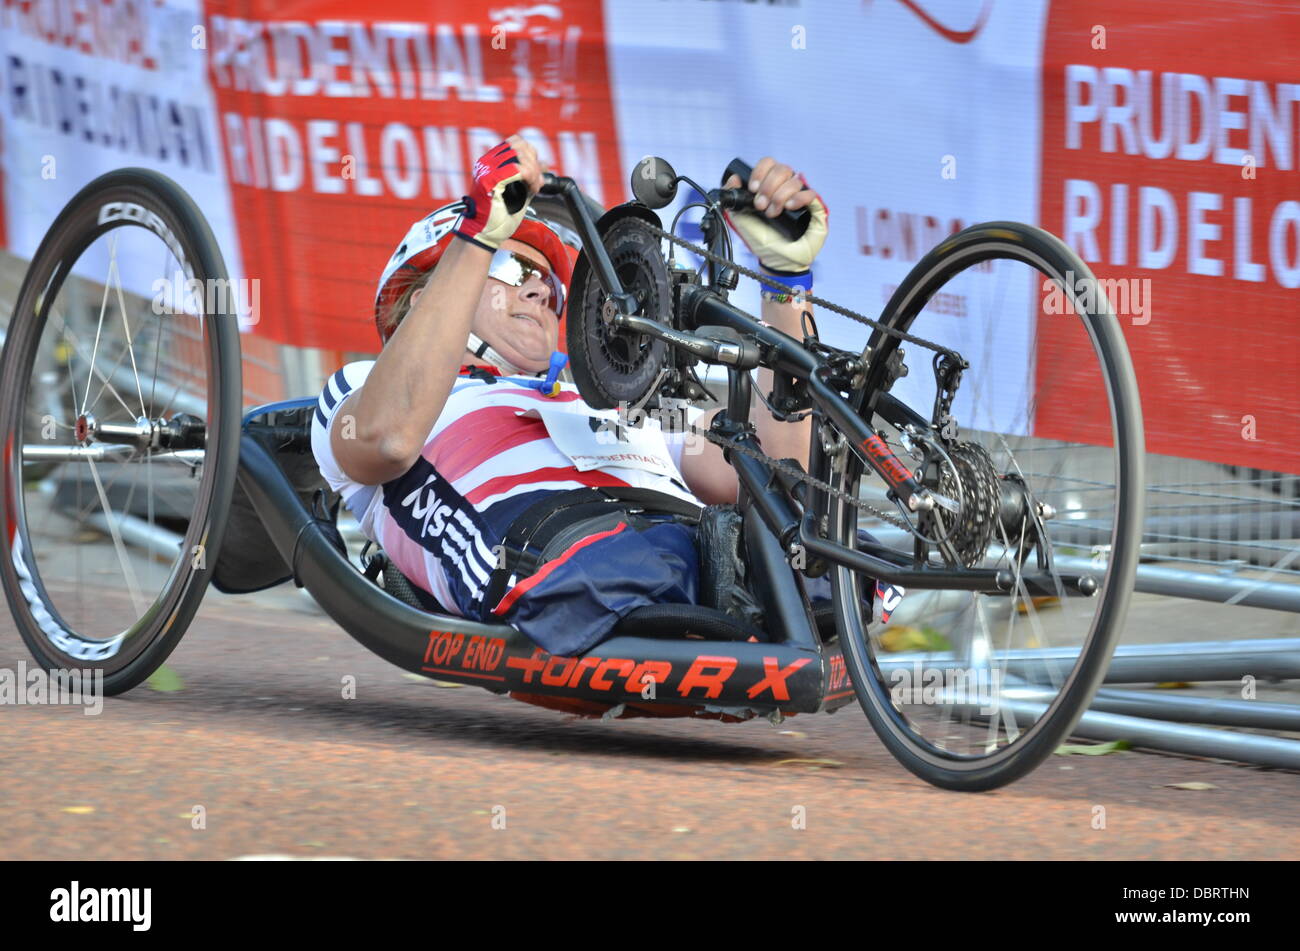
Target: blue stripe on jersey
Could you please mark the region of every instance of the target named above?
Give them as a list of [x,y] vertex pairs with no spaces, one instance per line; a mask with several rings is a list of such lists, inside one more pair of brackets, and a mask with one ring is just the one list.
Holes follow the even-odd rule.
[[334,374],[333,379],[339,391],[339,398],[340,400],[346,397],[352,388],[351,384],[347,381],[343,368],[341,368]]
[[318,402],[315,412],[315,416],[317,420],[323,428],[327,427],[328,422]]
[[500,541],[502,535],[493,531],[471,504],[421,456],[407,473],[382,485],[384,505],[400,529],[409,537],[439,560],[458,608],[468,616],[476,616],[486,587],[490,566],[485,564],[483,552],[492,550]]
[[327,409],[333,410],[335,405],[346,397],[353,387],[347,382],[342,367],[331,378],[339,392],[339,396],[335,398],[328,379],[320,397],[324,400]]

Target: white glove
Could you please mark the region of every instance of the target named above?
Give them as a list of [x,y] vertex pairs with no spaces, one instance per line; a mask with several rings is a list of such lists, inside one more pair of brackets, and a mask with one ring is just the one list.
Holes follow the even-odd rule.
[[775,272],[806,272],[824,244],[828,231],[828,213],[825,205],[817,195],[807,206],[811,216],[807,229],[799,239],[790,241],[774,228],[762,213],[755,211],[727,213],[729,223],[764,267]]

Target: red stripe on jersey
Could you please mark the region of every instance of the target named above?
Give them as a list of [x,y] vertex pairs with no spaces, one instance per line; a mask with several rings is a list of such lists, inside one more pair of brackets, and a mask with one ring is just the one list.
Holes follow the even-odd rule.
[[561,554],[544,565],[540,570],[517,584],[506,593],[496,607],[491,612],[499,615],[507,613],[517,599],[542,581],[553,571],[580,550],[598,541],[623,531],[628,526],[621,521],[616,527],[610,530],[588,536],[574,543]]
[[524,473],[498,477],[488,480],[465,495],[466,500],[472,504],[476,505],[485,498],[504,493],[521,485],[550,482],[570,482],[592,487],[605,486],[626,486],[630,484],[607,473],[596,470],[581,472],[572,466],[543,468]]
[[455,481],[489,459],[523,443],[548,438],[545,424],[540,418],[522,417],[520,408],[509,406],[491,406],[469,412],[448,426],[424,448],[423,455],[446,480]]

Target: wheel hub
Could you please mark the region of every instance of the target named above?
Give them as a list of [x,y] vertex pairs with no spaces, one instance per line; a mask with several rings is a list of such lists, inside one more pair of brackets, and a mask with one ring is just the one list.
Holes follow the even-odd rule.
[[77,417],[74,428],[74,438],[80,445],[88,445],[94,438],[98,430],[98,423],[93,414],[85,413]]

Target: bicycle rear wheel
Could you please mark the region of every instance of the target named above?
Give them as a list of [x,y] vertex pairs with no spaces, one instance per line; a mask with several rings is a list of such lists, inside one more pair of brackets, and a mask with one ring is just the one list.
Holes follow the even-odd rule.
[[232,289],[216,240],[197,206],[172,180],[146,169],[124,169],[105,174],[82,189],[59,215],[34,256],[17,299],[0,360],[0,537],[7,543],[7,557],[0,557],[0,581],[19,632],[41,667],[103,672],[103,690],[110,695],[127,690],[153,673],[179,641],[198,607],[217,560],[235,480],[241,410],[240,347]]
[[[905,278],[886,307],[885,324],[953,348],[969,361],[950,411],[959,423],[955,438],[938,439],[937,371],[931,379],[931,352],[876,330],[870,341],[873,357],[860,412],[901,459],[916,458],[918,475],[960,509],[918,518],[905,530],[879,520],[860,522],[859,511],[836,498],[830,500],[829,537],[850,546],[860,526],[930,567],[957,564],[1008,571],[1014,586],[1006,596],[945,589],[910,589],[883,626],[871,630],[861,602],[870,581],[843,567],[832,570],[837,625],[855,692],[872,726],[893,755],[913,773],[940,787],[973,791],[995,788],[1026,774],[1053,752],[1082,715],[1104,675],[1124,620],[1138,559],[1142,516],[1144,438],[1136,380],[1118,319],[1085,263],[1058,239],[1030,225],[997,222],[969,227],[926,255]],[[848,447],[833,460],[830,482],[851,495],[890,505],[862,458]],[[894,396],[926,417],[932,428],[918,438],[876,392],[892,390]],[[1083,595],[1069,581],[1090,576],[1096,593]]]

